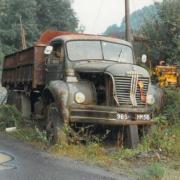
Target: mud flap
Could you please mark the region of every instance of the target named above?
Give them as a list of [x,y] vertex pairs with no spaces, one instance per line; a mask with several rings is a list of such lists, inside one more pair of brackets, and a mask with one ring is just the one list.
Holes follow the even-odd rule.
[[127,146],[130,148],[136,148],[139,142],[139,138],[138,127],[137,125],[129,125],[127,128]]

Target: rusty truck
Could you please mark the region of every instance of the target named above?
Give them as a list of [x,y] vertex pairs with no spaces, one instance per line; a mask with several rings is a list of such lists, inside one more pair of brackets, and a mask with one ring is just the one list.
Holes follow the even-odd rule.
[[137,65],[134,56],[133,48],[131,43],[120,39],[103,36],[56,31],[46,31],[41,36],[37,42],[31,47],[14,53],[4,57],[4,62],[2,80],[3,85],[8,89],[8,103],[13,104],[21,111],[23,116],[27,118],[33,115],[33,118],[44,122],[47,131],[51,133],[54,138],[61,138],[60,131],[64,123],[71,124],[96,124],[103,127],[106,126],[126,127],[129,133],[127,134],[129,141],[132,146],[138,143],[138,131],[139,127],[152,125],[153,121],[152,117],[154,98],[151,89],[151,83],[150,76],[147,70]]

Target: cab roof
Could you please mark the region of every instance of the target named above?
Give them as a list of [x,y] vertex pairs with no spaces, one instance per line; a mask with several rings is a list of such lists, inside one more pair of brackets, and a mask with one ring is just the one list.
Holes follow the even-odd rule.
[[131,43],[128,42],[117,38],[110,37],[99,35],[85,34],[74,32],[58,31],[52,30],[48,30],[41,34],[41,35],[39,39],[36,43],[38,44],[42,44],[46,45],[51,43],[57,41],[61,40],[65,42],[72,40],[99,40],[111,42],[124,44],[130,46],[132,46]]
[[58,36],[51,40],[53,41],[50,42],[55,42],[61,40],[65,41],[64,42],[76,40],[95,40],[106,41],[110,42],[123,44],[125,45],[132,46],[132,44],[131,43],[121,39],[110,37],[98,35],[82,34],[67,34],[69,35],[64,35]]

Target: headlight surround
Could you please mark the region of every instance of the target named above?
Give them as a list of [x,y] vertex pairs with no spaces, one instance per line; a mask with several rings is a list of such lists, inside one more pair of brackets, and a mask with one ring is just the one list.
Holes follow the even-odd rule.
[[155,103],[155,99],[153,95],[152,94],[148,94],[150,95],[147,95],[146,100],[147,104],[152,105]]
[[81,104],[85,102],[85,95],[81,92],[77,92],[75,95],[75,99],[76,103]]

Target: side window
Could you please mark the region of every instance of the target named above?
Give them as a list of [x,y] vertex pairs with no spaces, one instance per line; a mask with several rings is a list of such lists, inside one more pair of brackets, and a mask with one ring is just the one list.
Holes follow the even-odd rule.
[[50,63],[53,64],[59,64],[63,62],[64,58],[64,48],[62,44],[57,44],[53,46],[53,53],[52,51]]

